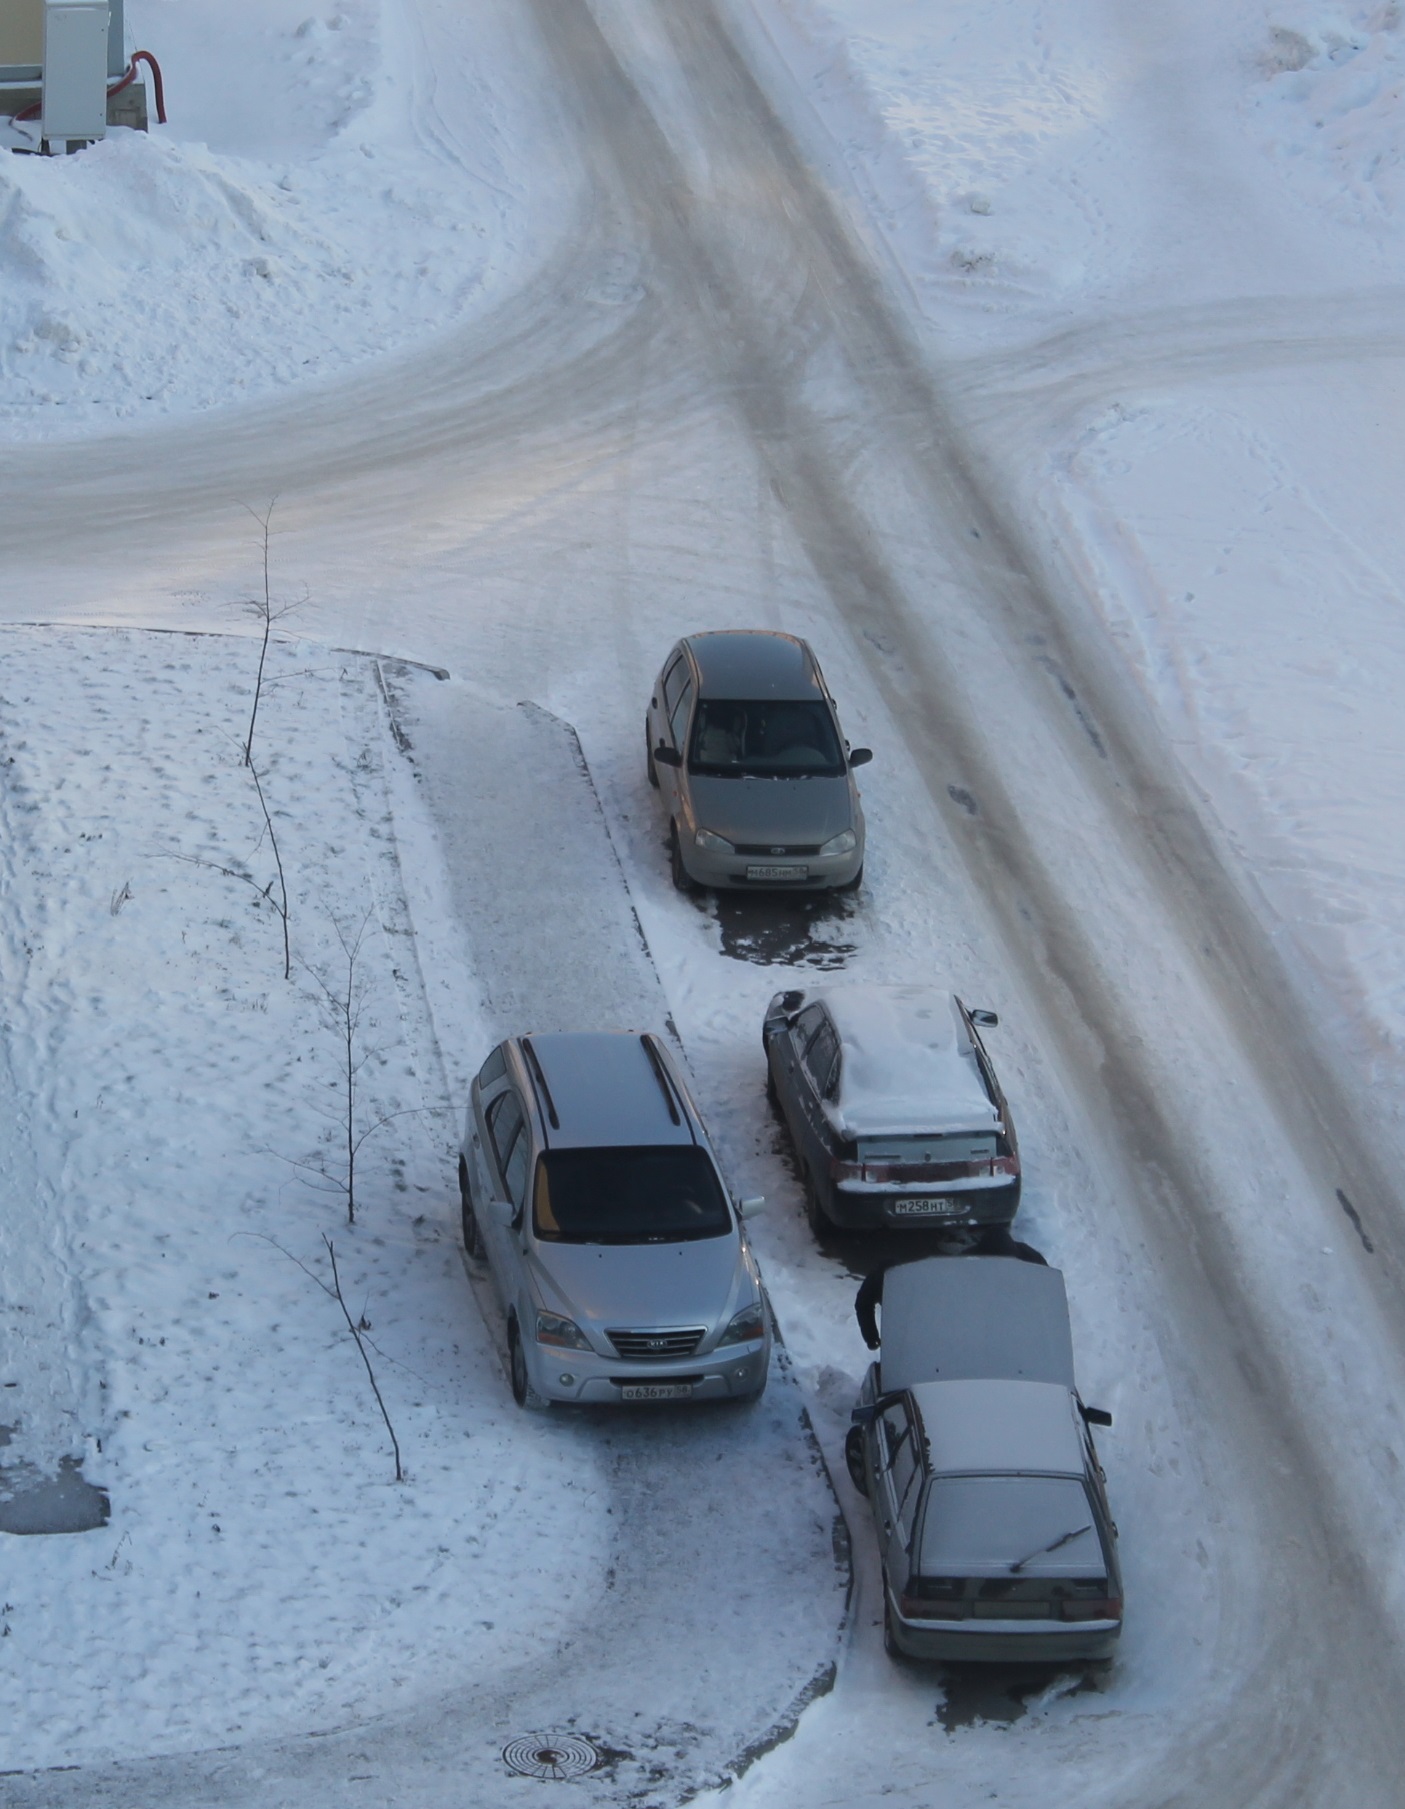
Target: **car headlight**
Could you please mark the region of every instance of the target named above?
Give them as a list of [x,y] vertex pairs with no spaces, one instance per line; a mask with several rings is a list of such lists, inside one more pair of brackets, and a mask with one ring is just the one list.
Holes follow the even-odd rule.
[[588,1350],[592,1348],[578,1326],[570,1319],[539,1310],[536,1322],[536,1339],[540,1344],[573,1349]]
[[700,828],[695,833],[695,845],[699,848],[721,853],[731,853],[735,851],[731,842],[710,830]]
[[830,839],[822,846],[820,853],[824,856],[838,856],[852,853],[857,846],[857,836],[853,830],[846,829]]
[[763,1337],[765,1330],[764,1307],[759,1299],[735,1314],[719,1340],[719,1347],[753,1342]]

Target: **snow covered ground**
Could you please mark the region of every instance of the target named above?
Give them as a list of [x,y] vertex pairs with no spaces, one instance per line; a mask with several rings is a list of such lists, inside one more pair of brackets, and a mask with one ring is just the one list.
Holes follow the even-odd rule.
[[[109,431],[119,423],[204,410],[333,378],[354,365],[454,325],[519,280],[561,228],[550,183],[535,186],[521,145],[543,125],[530,74],[533,44],[503,4],[406,6],[402,0],[358,0],[309,6],[305,0],[259,0],[221,11],[191,0],[135,0],[126,12],[129,39],[160,59],[170,119],[145,135],[121,128],[76,158],[5,155],[0,181],[0,434],[20,440]],[[528,79],[495,80],[504,61]]]
[[[536,1694],[558,1649],[628,1638],[654,1685],[642,1705],[633,1673],[595,1664],[570,1706],[643,1772],[656,1745],[714,1777],[735,1722],[779,1716],[828,1660],[843,1602],[831,1547],[832,1503],[806,1449],[795,1390],[778,1374],[768,1403],[750,1413],[546,1422],[514,1407],[501,1368],[501,1328],[475,1306],[459,1241],[452,1158],[467,1080],[497,1034],[468,967],[438,841],[384,713],[390,689],[408,711],[454,723],[483,708],[480,752],[503,736],[490,707],[421,672],[300,642],[274,641],[253,745],[288,889],[293,972],[284,980],[278,865],[242,754],[259,648],[246,637],[5,629],[0,734],[6,1083],[16,1108],[0,1121],[0,1257],[7,1279],[0,1357],[9,1439],[0,1483],[21,1490],[73,1454],[113,1503],[108,1526],[67,1536],[0,1540],[7,1664],[0,1675],[6,1771],[184,1754],[396,1717],[473,1687],[479,1699],[471,1748],[550,1721]],[[617,944],[594,936],[603,1002],[613,957],[622,1017],[661,1023],[665,1008],[625,911]],[[563,826],[556,847],[579,841],[573,920],[594,888],[598,932],[624,895],[599,817]],[[545,720],[516,746],[515,763],[543,799],[585,787],[559,726]],[[351,997],[355,1022],[356,1223],[347,1223],[345,1065],[336,1000]],[[407,1477],[397,1482],[393,1447],[331,1285],[329,1238],[389,1410]],[[653,1635],[626,1605],[672,1576],[683,1551],[694,1587]],[[751,1490],[771,1505],[743,1554],[708,1534],[726,1504]],[[721,1615],[751,1666],[707,1669],[696,1621]],[[539,933],[536,1013],[575,999]],[[668,1534],[660,1547],[637,1522],[636,1488],[645,1487]],[[492,759],[455,758],[456,784],[492,785]],[[461,885],[485,893],[485,847],[476,840]],[[513,967],[502,958],[485,971],[499,991]]]
[[[3,643],[4,983],[9,1097],[0,1137],[7,1206],[0,1227],[7,1284],[0,1362],[14,1435],[5,1457],[47,1470],[74,1449],[114,1503],[105,1531],[5,1542],[4,1762],[9,1769],[183,1750],[357,1718],[421,1698],[448,1665],[519,1661],[541,1649],[539,1627],[572,1615],[601,1556],[604,1511],[589,1449],[516,1422],[444,1212],[445,1076],[419,976],[382,772],[384,734],[373,665],[297,644],[274,647],[255,744],[287,879],[295,966],[285,982],[274,856],[242,757],[257,650],[246,638],[7,630]],[[388,1117],[363,1148],[355,1227],[346,1223],[338,1030],[321,987],[347,981],[338,929],[354,941],[365,927],[357,966],[358,1135]],[[333,1239],[347,1300],[364,1321],[409,1475],[397,1487],[391,1445],[330,1284],[325,1235]],[[459,1017],[483,1039],[470,978],[458,974]],[[495,1603],[508,1590],[523,1612],[506,1626]]]
[[1405,28],[1394,4],[1191,0],[1147,10],[1089,1],[776,0],[753,11],[787,64],[914,299],[932,348],[998,469],[1017,487],[1049,565],[1118,655],[1231,844],[1371,1115],[1405,1145],[1405,927],[1399,846],[1405,644],[1400,641],[1405,355],[1399,300],[1405,277],[1405,167],[1396,134],[1405,75]]
[[[674,1430],[656,1474],[677,1492],[705,1459],[688,1596],[715,1716],[686,1728],[693,1653],[656,1606],[678,1549],[639,1432],[528,1423],[507,1407],[490,1335],[473,1321],[437,1144],[419,1114],[461,1085],[505,1013],[664,997],[735,1180],[772,1197],[756,1238],[800,1389],[831,1459],[863,1364],[844,1259],[815,1247],[761,1092],[760,1009],[797,970],[946,978],[1003,1015],[995,1050],[1024,1134],[1025,1233],[1068,1271],[1082,1385],[1118,1417],[1103,1445],[1132,1604],[1123,1654],[1102,1692],[976,1692],[894,1673],[880,1653],[861,1505],[837,1482],[858,1539],[856,1605],[835,1691],[733,1793],[757,1803],[954,1802],[1291,1802],[1294,1787],[1350,1774],[1357,1802],[1393,1800],[1368,1744],[1391,1731],[1312,1617],[1361,1551],[1390,1554],[1370,1600],[1395,1613],[1397,1433],[1389,1343],[1361,1302],[1355,1232],[1279,1147],[1252,1069],[1239,1067],[1217,1002],[1179,984],[1173,913],[1113,845],[986,610],[899,483],[874,504],[846,373],[786,232],[802,229],[784,185],[769,220],[740,180],[725,209],[752,256],[732,312],[666,252],[518,7],[471,9],[435,3],[316,15],[251,8],[230,24],[262,80],[228,94],[203,6],[152,3],[136,26],[166,64],[174,126],[51,165],[9,158],[0,301],[8,620],[110,625],[5,633],[1,683],[14,762],[3,953],[17,1119],[0,1133],[22,1211],[0,1226],[0,1253],[58,1330],[0,1347],[34,1395],[9,1458],[75,1450],[115,1503],[111,1534],[4,1543],[13,1766],[238,1747],[237,1756],[103,1776],[118,1803],[271,1802],[339,1803],[372,1723],[384,1802],[438,1809],[462,1748],[476,1802],[508,1801],[500,1738],[568,1707],[609,1743],[636,1714],[655,1719],[621,1788],[669,1796],[742,1762],[727,1729],[774,1735],[801,1656],[833,1650],[826,1507],[788,1380],[741,1430]],[[729,0],[764,82],[855,214],[1081,634],[1116,660],[1226,835],[1378,1120],[1394,1115],[1405,1024],[1396,876],[1398,359],[1394,8],[952,0]],[[646,689],[675,633],[742,622],[796,629],[816,643],[854,739],[871,743],[869,884],[858,902],[790,921],[672,895],[638,741]],[[314,590],[266,705],[270,765],[296,846],[300,952],[323,970],[339,951],[325,899],[377,898],[372,1015],[392,1029],[375,1097],[410,1114],[376,1133],[357,1230],[289,1164],[318,1150],[329,1035],[310,975],[282,983],[274,919],[246,883],[169,855],[268,867],[237,749],[252,644],[226,635],[255,563],[245,514],[280,488],[277,566]],[[962,838],[1004,783],[1062,850],[1056,876],[1133,1031],[1112,1051],[1058,1038]],[[711,150],[670,172],[670,220],[724,240],[695,198],[742,136],[671,48],[699,8],[593,3],[679,144]],[[811,424],[926,619],[905,638],[852,587],[846,614],[783,450],[790,420]],[[653,967],[592,888],[579,901],[598,968],[563,961],[574,896],[537,903],[580,773],[536,758],[522,698],[577,728],[603,808],[591,872],[623,876]],[[1190,1229],[1161,1221],[1156,1168],[1120,1159],[1094,1106],[1131,1051],[1137,1084],[1186,1113],[1189,1173],[1212,1180]],[[210,1221],[211,1171],[222,1210],[318,1266],[324,1227],[350,1257],[408,1450],[409,1484],[388,1482],[384,1439],[334,1303],[273,1246]],[[924,712],[925,633],[942,649],[1004,729],[989,772],[960,772]],[[420,800],[389,753],[372,669],[347,644],[451,667],[452,684],[404,679]],[[133,193],[168,317],[95,223]],[[92,1797],[87,1774],[0,1782],[0,1798],[48,1809]],[[184,224],[233,187],[254,200],[191,251]],[[1296,1445],[1241,1407],[1253,1390],[1303,1416]],[[1326,1539],[1304,1453],[1350,1498]],[[479,811],[459,775],[496,756],[512,775]],[[754,1618],[709,1618],[721,1576]],[[357,249],[384,278],[347,288],[338,272]],[[505,1541],[525,1496],[532,1568]],[[479,866],[524,821],[542,841]],[[350,1718],[338,1742],[267,1744]],[[47,309],[99,351],[37,332]],[[624,120],[632,102],[609,70],[596,84]],[[183,123],[183,89],[220,131]],[[92,1662],[59,1675],[65,1637]],[[240,305],[215,322],[191,296]]]

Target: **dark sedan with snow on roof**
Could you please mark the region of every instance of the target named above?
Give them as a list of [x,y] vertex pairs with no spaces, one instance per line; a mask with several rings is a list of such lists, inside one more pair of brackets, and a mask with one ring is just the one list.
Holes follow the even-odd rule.
[[763,1024],[770,1099],[787,1124],[800,1167],[808,1212],[814,1228],[901,1226],[977,1231],[1010,1224],[1019,1204],[1020,1155],[1007,1103],[979,1034],[998,1022],[993,1012],[968,1009],[955,995],[926,985],[852,985],[785,991],[772,999]]

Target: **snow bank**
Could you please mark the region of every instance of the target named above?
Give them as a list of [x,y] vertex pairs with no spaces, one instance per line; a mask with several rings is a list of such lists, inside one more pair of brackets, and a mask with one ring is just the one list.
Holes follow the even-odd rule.
[[1123,306],[1164,306],[1169,300],[1334,290],[1357,271],[1375,282],[1405,279],[1405,242],[1392,226],[1403,166],[1393,127],[1405,70],[1400,7],[1368,0],[1346,7],[1299,0],[1271,7],[1258,0],[1178,0],[1172,7],[1107,9],[1096,0],[950,0],[936,8],[902,0],[736,0],[744,21],[754,12],[790,66],[949,350]]
[[[171,122],[143,134],[121,129],[74,157],[0,156],[0,434],[23,440],[99,430],[118,422],[213,408],[335,373],[450,325],[491,295],[551,218],[547,199],[538,195],[528,226],[512,146],[528,126],[527,81],[514,88],[497,80],[504,33],[519,31],[496,5],[422,24],[408,0],[359,0],[309,13],[306,0],[268,0],[231,10],[195,0],[152,0],[128,8],[128,28],[162,60]],[[514,44],[515,72],[531,67],[526,49]]]
[[[406,1705],[553,1650],[592,1595],[608,1544],[595,1445],[571,1426],[538,1427],[514,1408],[469,1289],[457,1241],[450,1102],[421,984],[396,839],[383,776],[384,727],[372,663],[293,644],[272,650],[255,746],[287,876],[295,965],[285,981],[273,854],[241,752],[258,649],[249,639],[9,629],[2,638],[0,760],[5,761],[0,1054],[15,1084],[0,1124],[0,1259],[11,1282],[0,1332],[7,1465],[75,1452],[112,1497],[109,1526],[64,1538],[0,1538],[6,1664],[0,1670],[0,1769],[29,1768],[195,1749],[338,1724]],[[338,927],[357,937],[359,1131],[386,1120],[363,1145],[355,1227],[339,1191],[344,1129],[337,1029],[320,981],[339,988],[347,970]],[[329,1281],[325,1234],[334,1240],[347,1301],[365,1332],[408,1471],[397,1485],[390,1442]],[[451,975],[461,1015],[472,1020],[473,984]],[[407,852],[409,865],[431,866],[430,845]]]

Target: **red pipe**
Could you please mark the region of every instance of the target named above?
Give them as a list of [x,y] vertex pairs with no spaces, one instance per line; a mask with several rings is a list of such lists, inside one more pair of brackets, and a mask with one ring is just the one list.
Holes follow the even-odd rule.
[[158,123],[167,124],[162,75],[159,65],[154,55],[144,50],[138,50],[133,53],[127,79],[135,79],[137,62],[144,62],[149,65],[152,74]]

